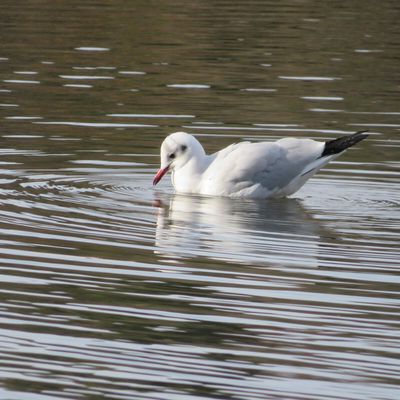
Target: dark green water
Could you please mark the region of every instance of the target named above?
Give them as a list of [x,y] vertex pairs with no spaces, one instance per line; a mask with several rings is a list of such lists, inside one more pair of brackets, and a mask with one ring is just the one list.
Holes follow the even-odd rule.
[[[0,398],[5,400],[108,399],[193,400],[197,399],[268,400],[397,400],[400,395],[400,313],[400,197],[400,114],[399,101],[400,7],[397,1],[247,1],[239,2],[217,1],[16,1],[3,0],[0,16],[0,136]],[[168,178],[155,190],[151,183],[159,162],[159,147],[165,135],[181,129],[197,135],[209,153],[240,140],[272,140],[286,136],[307,137],[325,140],[362,129],[370,129],[370,136],[323,171],[291,199],[276,201],[249,201],[174,195]]]

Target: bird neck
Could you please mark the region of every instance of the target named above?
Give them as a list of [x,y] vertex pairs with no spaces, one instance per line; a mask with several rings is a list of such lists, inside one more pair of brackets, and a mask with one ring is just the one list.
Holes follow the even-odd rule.
[[198,153],[189,160],[181,168],[172,170],[172,182],[174,187],[176,191],[183,193],[198,193],[198,187],[201,183],[202,175],[209,165],[211,161],[209,156],[206,155],[203,150],[203,154]]

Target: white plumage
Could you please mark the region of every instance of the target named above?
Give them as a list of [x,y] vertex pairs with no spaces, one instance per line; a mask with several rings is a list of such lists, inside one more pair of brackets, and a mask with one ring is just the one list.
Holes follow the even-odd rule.
[[284,197],[294,193],[321,168],[349,147],[368,136],[358,133],[331,141],[326,143],[308,139],[285,138],[274,142],[243,142],[231,145],[212,155],[206,155],[202,146],[196,138],[184,132],[177,132],[168,136],[161,145],[161,167],[154,179],[153,183],[157,184],[162,177],[170,170],[172,171],[172,183],[177,193],[190,193],[206,195],[252,198]]

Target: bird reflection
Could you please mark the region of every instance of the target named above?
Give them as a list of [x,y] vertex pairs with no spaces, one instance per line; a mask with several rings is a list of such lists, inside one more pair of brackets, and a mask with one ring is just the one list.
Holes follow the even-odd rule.
[[316,257],[321,228],[318,221],[312,218],[297,199],[283,199],[266,201],[183,195],[176,194],[168,199],[156,199],[155,205],[157,209],[156,250],[157,254],[171,258],[188,258],[203,257],[240,263],[297,264],[307,262],[309,267],[311,261],[317,265]]

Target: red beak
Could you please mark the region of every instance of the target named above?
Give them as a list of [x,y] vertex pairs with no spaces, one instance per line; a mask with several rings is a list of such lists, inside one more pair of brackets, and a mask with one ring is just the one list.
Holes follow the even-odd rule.
[[168,171],[169,169],[169,164],[167,167],[160,169],[159,170],[155,176],[153,180],[153,185],[156,185]]

